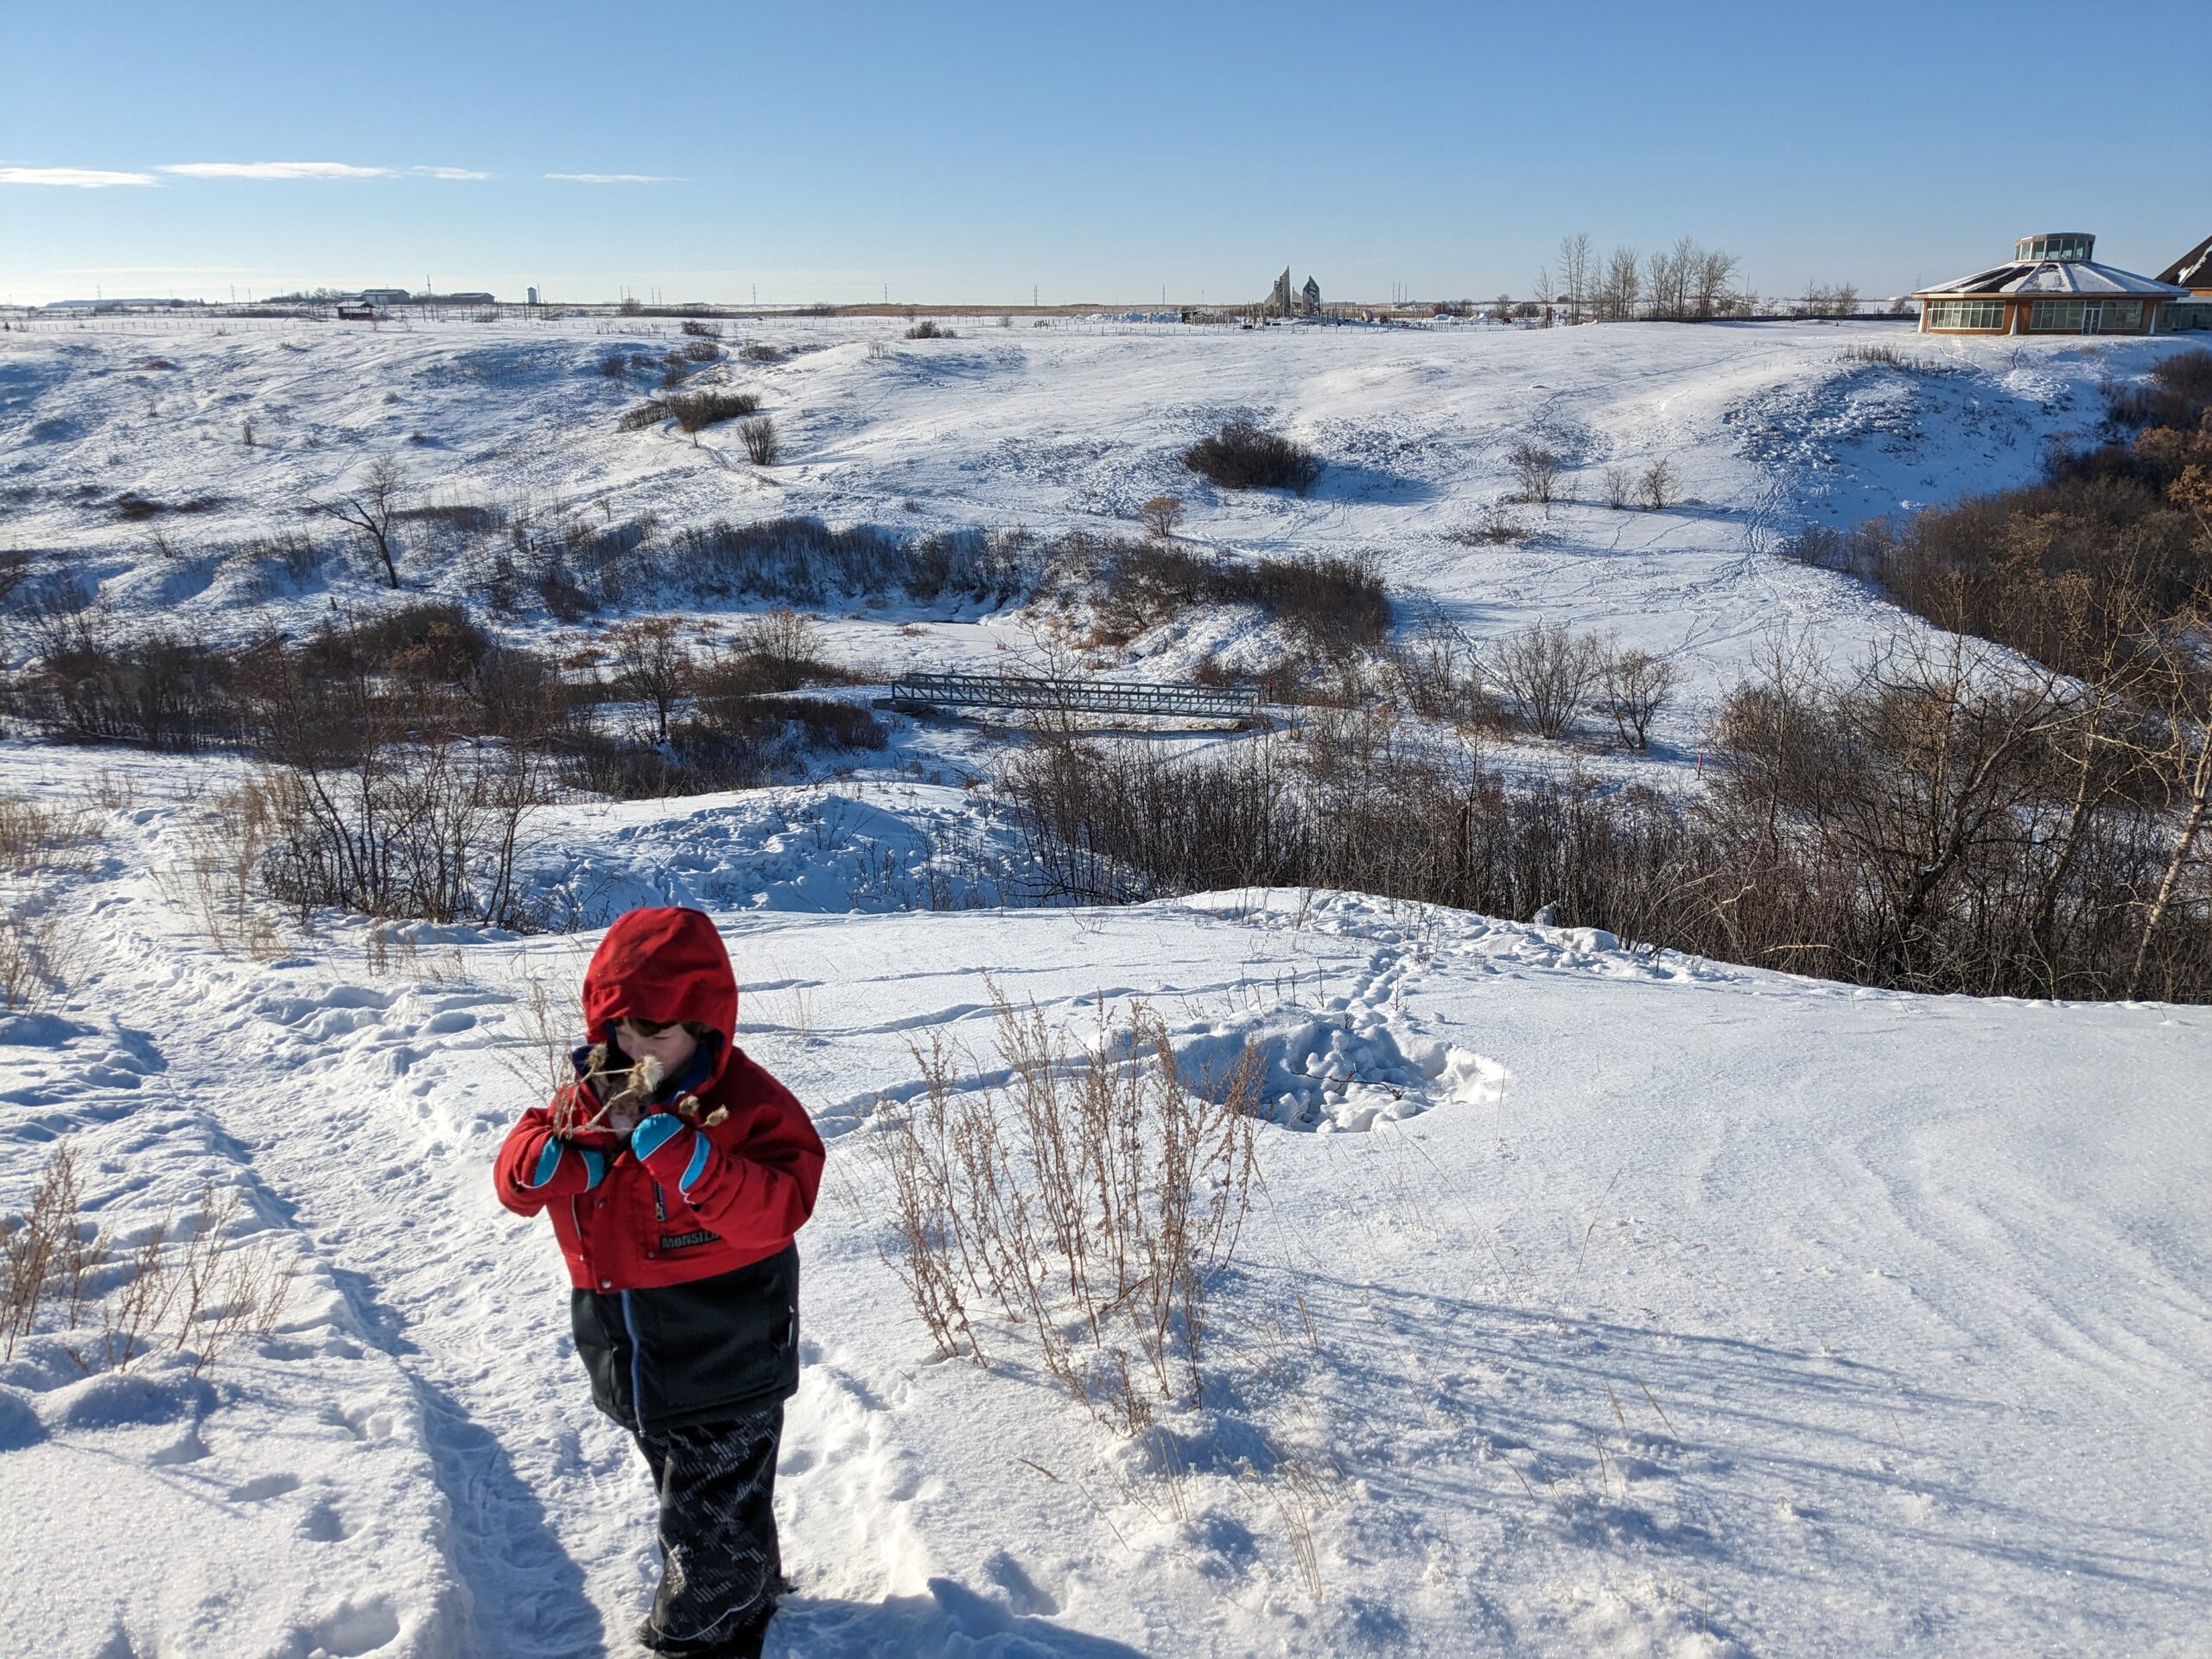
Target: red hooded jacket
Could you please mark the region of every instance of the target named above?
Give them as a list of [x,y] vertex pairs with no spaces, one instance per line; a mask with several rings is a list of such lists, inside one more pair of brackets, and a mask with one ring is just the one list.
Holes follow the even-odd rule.
[[707,1077],[677,1101],[659,1106],[696,1129],[702,1144],[683,1184],[664,1183],[632,1155],[625,1139],[605,1128],[573,1131],[555,1148],[556,1114],[566,1105],[575,1121],[589,1120],[601,1105],[582,1078],[567,1085],[549,1106],[526,1111],[507,1136],[494,1166],[497,1196],[505,1207],[525,1217],[549,1211],[575,1287],[599,1294],[671,1287],[731,1272],[785,1251],[814,1207],[825,1154],[805,1109],[787,1089],[734,1046],[739,996],[728,955],[709,918],[696,910],[661,907],[630,911],[608,931],[588,968],[582,997],[589,1039],[612,1044],[616,1021],[626,1016],[655,1023],[690,1020],[716,1033]]

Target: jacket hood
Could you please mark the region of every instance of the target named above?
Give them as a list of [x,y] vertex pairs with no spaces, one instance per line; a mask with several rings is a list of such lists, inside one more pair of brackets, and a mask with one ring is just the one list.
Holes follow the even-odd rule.
[[696,909],[648,906],[626,912],[609,929],[590,962],[584,980],[582,1001],[588,1031],[595,1042],[611,1042],[615,1022],[625,1016],[652,1023],[690,1021],[707,1026],[719,1035],[710,1084],[723,1069],[733,1049],[739,995],[727,950],[709,917]]

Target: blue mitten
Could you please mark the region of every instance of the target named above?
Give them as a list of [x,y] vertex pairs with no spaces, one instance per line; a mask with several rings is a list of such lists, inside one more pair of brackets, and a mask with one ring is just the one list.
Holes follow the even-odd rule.
[[531,1191],[559,1198],[594,1190],[604,1178],[607,1164],[603,1154],[549,1136],[524,1177],[524,1185]]
[[675,1187],[680,1194],[687,1194],[708,1166],[712,1149],[707,1137],[671,1113],[656,1113],[644,1119],[632,1134],[630,1146],[632,1153],[664,1185]]

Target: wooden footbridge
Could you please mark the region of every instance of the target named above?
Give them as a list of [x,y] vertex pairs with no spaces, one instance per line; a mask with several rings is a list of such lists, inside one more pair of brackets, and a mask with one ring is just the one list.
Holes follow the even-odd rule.
[[1033,676],[943,674],[905,676],[893,681],[878,706],[903,710],[1011,709],[1061,715],[1098,715],[1257,723],[1260,719],[1260,694],[1255,687],[1215,686],[1188,683],[1067,679]]

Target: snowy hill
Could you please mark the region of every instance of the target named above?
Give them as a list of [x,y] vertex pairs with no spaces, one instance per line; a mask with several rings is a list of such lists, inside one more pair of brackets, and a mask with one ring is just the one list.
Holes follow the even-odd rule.
[[[530,878],[593,904],[695,903],[715,915],[744,987],[740,1040],[807,1103],[830,1150],[820,1208],[804,1233],[804,1384],[790,1411],[779,1497],[795,1593],[769,1639],[776,1659],[1115,1659],[1249,1655],[1845,1656],[2199,1652],[2212,1615],[2209,1099],[2212,1019],[2203,1008],[1917,998],[1624,950],[1611,938],[1327,893],[1228,893],[1120,911],[916,909],[943,849],[994,833],[987,811],[929,769],[968,739],[899,735],[884,758],[835,783],[665,802],[564,803],[531,851]],[[378,598],[365,570],[256,586],[242,553],[380,453],[401,457],[420,503],[680,529],[793,513],[898,530],[1118,531],[1148,495],[1182,494],[1187,537],[1238,554],[1370,552],[1402,599],[1432,600],[1479,637],[1540,617],[1610,630],[1681,661],[1709,696],[1776,621],[1802,623],[1839,655],[1898,619],[1851,582],[1771,556],[1778,535],[2025,479],[2050,435],[2094,425],[2101,381],[2140,374],[2166,342],[1933,342],[1884,333],[1905,366],[1846,356],[1870,331],[1823,326],[1217,332],[1071,321],[909,343],[891,323],[785,319],[730,332],[777,352],[701,371],[759,391],[788,435],[788,464],[753,469],[729,428],[619,429],[653,384],[599,365],[682,345],[671,325],[84,327],[0,336],[0,543],[97,592],[118,624],[239,639]],[[621,1651],[656,1578],[643,1465],[588,1400],[552,1238],[494,1203],[489,1160],[568,1025],[593,932],[529,937],[235,909],[204,809],[245,762],[0,742],[0,800],[39,803],[68,833],[46,851],[8,843],[0,887],[40,948],[29,1008],[0,1016],[0,1214],[23,1209],[60,1145],[73,1151],[83,1216],[118,1251],[0,1357],[0,1651],[101,1659],[560,1659]],[[1147,1002],[1194,1065],[1252,1041],[1267,1063],[1260,1198],[1216,1298],[1207,1393],[1131,1439],[1099,1426],[1011,1338],[983,1366],[940,1358],[894,1274],[880,1103],[918,1093],[916,1044],[948,1036],[970,1090],[990,1080],[1000,993],[1078,1038],[1109,1008]],[[212,1366],[169,1332],[124,1369],[110,1363],[128,1254],[200,1206],[209,1182],[240,1260],[293,1274],[271,1329],[243,1329]],[[1020,617],[848,598],[831,637],[851,661],[998,664]],[[1236,414],[1299,435],[1331,462],[1311,496],[1217,494],[1177,464],[1179,447]],[[1508,450],[1529,439],[1565,456],[1578,491],[1511,546],[1461,538],[1511,490]],[[1609,511],[1599,478],[1667,461],[1684,498],[1663,512]],[[468,593],[474,575],[418,520],[406,568],[414,593]],[[958,870],[928,891],[951,906],[995,900]],[[576,638],[537,616],[504,625],[521,637]]]
[[[726,324],[725,356],[684,383],[754,391],[785,433],[784,464],[751,467],[734,428],[620,429],[620,416],[652,396],[662,356],[689,344],[671,323],[594,320],[535,325],[448,323],[385,329],[239,320],[216,326],[54,324],[0,339],[0,512],[14,544],[60,556],[121,614],[226,639],[313,619],[336,594],[374,602],[368,571],[296,594],[257,588],[238,550],[256,538],[312,531],[335,546],[344,537],[301,513],[381,454],[401,460],[416,503],[681,529],[795,514],[912,534],[975,529],[1133,533],[1138,504],[1164,492],[1185,499],[1185,537],[1241,555],[1371,554],[1402,598],[1433,601],[1480,639],[1540,619],[1605,630],[1681,663],[1702,689],[1732,682],[1755,639],[1779,621],[1804,623],[1845,648],[1894,620],[1849,583],[1762,556],[1805,519],[1844,523],[2024,480],[2052,435],[2089,433],[2103,416],[2098,385],[2140,375],[2177,341],[1929,340],[1875,325],[1631,325],[1573,329],[1294,327],[1251,331],[1071,321],[910,342],[887,321],[779,319]],[[1329,464],[1311,493],[1217,492],[1177,460],[1191,441],[1238,416],[1277,427],[1313,447]],[[1577,504],[1510,510],[1527,534],[1517,546],[1465,541],[1513,492],[1510,451],[1529,442],[1560,456]],[[864,607],[847,648],[876,662],[987,660],[1014,629],[951,630],[901,640]],[[1668,463],[1680,502],[1663,512],[1607,510],[1603,474]],[[407,576],[416,591],[467,592],[470,574],[422,524]],[[1853,354],[1888,347],[1903,366]],[[773,359],[735,356],[741,339]]]

